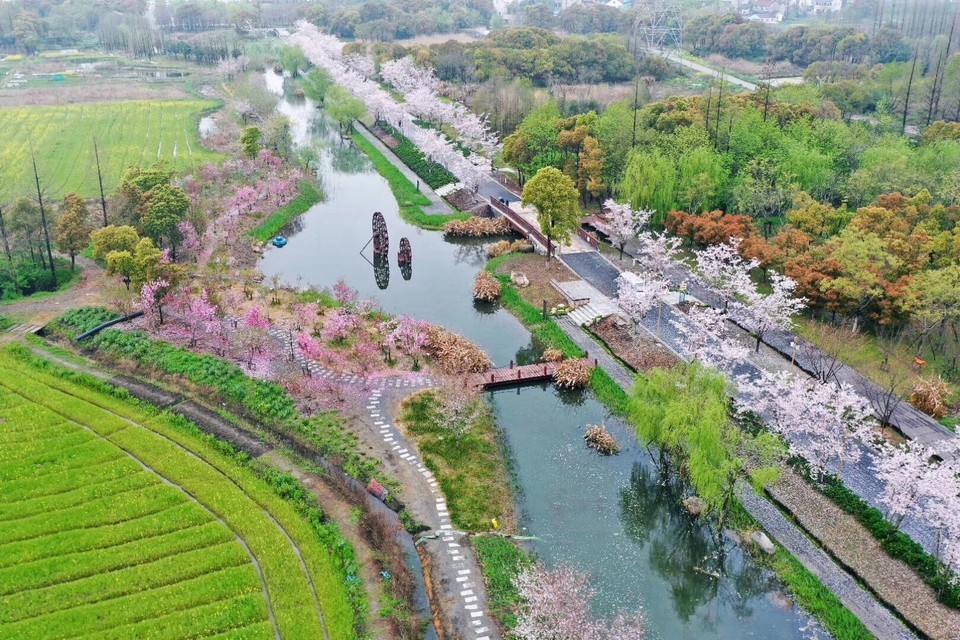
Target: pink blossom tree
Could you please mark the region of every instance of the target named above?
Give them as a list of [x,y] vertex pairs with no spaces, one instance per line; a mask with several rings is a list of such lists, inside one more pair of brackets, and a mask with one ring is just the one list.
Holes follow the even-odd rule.
[[551,571],[538,564],[520,572],[512,581],[521,599],[520,611],[513,635],[522,640],[642,640],[646,637],[645,616],[640,612],[631,615],[621,612],[612,624],[608,625],[593,618],[590,608],[590,601],[596,593],[587,575],[563,566]]
[[380,348],[373,342],[365,337],[356,341],[350,349],[347,358],[351,364],[351,368],[357,375],[365,377],[370,373],[383,361],[383,357]]
[[739,297],[733,308],[733,314],[739,324],[755,336],[755,349],[758,353],[763,337],[769,332],[777,329],[788,330],[792,327],[792,318],[806,306],[805,298],[794,297],[796,282],[785,276],[772,272],[769,279],[773,291],[768,294],[760,293],[754,285],[739,292]]
[[335,343],[344,343],[360,326],[360,320],[356,315],[345,309],[341,308],[328,315],[321,333],[322,339]]
[[622,273],[618,278],[618,305],[635,325],[640,325],[651,309],[657,308],[657,333],[659,336],[660,330],[663,298],[670,292],[666,281],[652,272],[637,274],[628,271]]
[[404,315],[395,320],[387,336],[387,342],[394,346],[413,360],[413,367],[416,371],[419,367],[419,358],[424,354],[428,338],[429,323]]
[[194,226],[191,222],[184,220],[179,223],[177,227],[182,237],[180,248],[180,253],[181,259],[186,260],[197,257],[201,246],[200,239]]
[[166,280],[160,279],[145,282],[141,289],[140,296],[140,307],[148,323],[153,326],[162,325],[164,321],[163,316],[163,305],[170,301],[169,295],[170,285]]
[[351,308],[355,306],[359,298],[358,290],[351,288],[341,277],[335,284],[333,288],[334,297],[341,307],[347,308]]
[[270,322],[259,305],[255,305],[246,313],[244,320],[244,326],[265,331],[270,330]]
[[318,303],[294,303],[292,307],[298,330],[304,331],[311,334],[314,331],[319,309]]
[[216,314],[216,307],[210,303],[207,290],[203,289],[199,295],[187,295],[181,305],[180,309],[190,346],[196,346],[200,338],[213,334],[219,326]]

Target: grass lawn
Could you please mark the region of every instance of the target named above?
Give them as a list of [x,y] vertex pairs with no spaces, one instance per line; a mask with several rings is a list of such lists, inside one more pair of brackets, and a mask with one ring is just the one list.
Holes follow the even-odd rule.
[[353,618],[342,574],[310,523],[248,466],[177,417],[79,382],[63,371],[19,351],[0,351],[0,574],[0,638],[40,638],[85,635],[102,638],[171,638],[208,636],[229,632],[234,637],[273,639],[276,630],[283,639],[323,637],[325,623],[331,638],[353,638]]
[[458,441],[446,430],[436,424],[434,418],[436,400],[433,392],[425,391],[410,397],[403,405],[400,413],[402,426],[416,443],[426,465],[436,476],[446,500],[454,525],[467,531],[487,531],[493,529],[491,519],[497,518],[502,528],[510,528],[513,522],[514,506],[508,471],[492,415],[488,412]]
[[219,102],[207,100],[179,100],[157,101],[133,101],[77,104],[0,109],[0,122],[4,123],[4,143],[0,148],[0,165],[8,168],[3,192],[10,199],[35,193],[31,162],[31,143],[35,151],[38,169],[49,198],[55,200],[74,190],[84,197],[93,197],[99,193],[93,139],[98,141],[105,190],[109,193],[114,190],[127,167],[134,165],[147,165],[163,160],[179,170],[219,159],[219,155],[203,148],[200,143],[197,127],[198,119],[203,112],[217,107]]
[[431,205],[431,201],[418,190],[415,185],[408,180],[405,175],[386,158],[375,146],[355,130],[351,135],[353,141],[370,159],[379,173],[387,180],[399,206],[401,217],[408,222],[425,229],[434,230],[440,230],[446,222],[453,220],[464,220],[470,217],[469,213],[457,213],[449,215],[428,214],[423,211],[422,207]]

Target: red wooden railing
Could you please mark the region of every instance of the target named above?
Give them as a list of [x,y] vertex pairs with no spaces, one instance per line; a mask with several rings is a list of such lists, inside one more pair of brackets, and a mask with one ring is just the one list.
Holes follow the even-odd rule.
[[491,196],[489,199],[491,206],[507,218],[513,228],[527,238],[535,241],[547,248],[547,240],[543,233],[518,213]]

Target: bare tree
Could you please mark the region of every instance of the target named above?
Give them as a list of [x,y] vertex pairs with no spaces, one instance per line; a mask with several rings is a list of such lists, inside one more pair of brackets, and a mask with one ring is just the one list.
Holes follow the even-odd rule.
[[850,357],[861,350],[865,342],[861,334],[851,332],[845,325],[822,324],[816,323],[813,327],[813,343],[799,339],[796,351],[796,356],[801,365],[823,384],[830,382],[840,384],[839,373],[849,361]]

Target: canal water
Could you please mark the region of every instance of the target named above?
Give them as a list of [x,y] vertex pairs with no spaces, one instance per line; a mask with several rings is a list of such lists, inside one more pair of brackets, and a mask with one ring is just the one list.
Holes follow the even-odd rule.
[[[511,454],[525,534],[536,536],[531,548],[551,567],[563,562],[589,574],[597,595],[594,605],[598,614],[611,617],[620,609],[645,610],[652,639],[669,640],[800,639],[808,617],[790,604],[777,581],[729,538],[719,546],[708,530],[689,518],[680,503],[686,491],[676,475],[661,469],[627,426],[612,418],[589,392],[568,393],[546,385],[494,392],[490,397]],[[409,314],[447,327],[479,343],[497,364],[532,359],[540,350],[524,327],[505,309],[472,303],[473,279],[487,261],[480,242],[450,242],[440,233],[421,230],[403,222],[389,187],[359,150],[340,140],[335,126],[307,100],[294,95],[291,84],[268,70],[268,87],[280,97],[278,110],[291,119],[295,143],[313,148],[318,155],[317,172],[326,197],[287,228],[288,246],[266,250],[259,266],[267,278],[277,273],[287,285],[330,287],[341,277],[367,297],[376,297],[386,312]],[[601,457],[585,448],[582,437],[584,425],[604,422],[624,448],[619,456]],[[391,263],[375,265],[369,242],[374,211],[382,211],[389,229]],[[412,273],[402,273],[395,260],[400,237],[410,238],[413,255]]]

